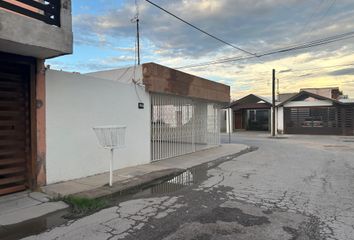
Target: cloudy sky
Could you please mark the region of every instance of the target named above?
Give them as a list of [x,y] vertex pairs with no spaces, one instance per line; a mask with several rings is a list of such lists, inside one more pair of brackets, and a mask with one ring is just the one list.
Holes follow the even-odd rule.
[[[151,0],[184,19],[232,44],[254,53],[260,53],[275,49],[347,32],[354,31],[354,0],[172,0]],[[265,57],[194,68],[184,68],[180,70],[230,85],[232,92],[232,98],[236,99],[250,93],[254,93],[266,96],[271,95],[271,69],[276,68],[280,93],[297,92],[299,88],[337,86],[354,99],[354,37],[349,39],[308,49],[274,55]],[[52,68],[80,72],[87,72],[129,66],[134,64],[135,48],[135,25],[130,20],[136,15],[137,9],[134,0],[73,0],[74,54],[53,59],[46,61]],[[247,57],[247,54],[217,41],[199,32],[158,9],[143,0],[137,0],[141,27],[141,50],[142,62],[156,62],[174,68],[232,57]]]

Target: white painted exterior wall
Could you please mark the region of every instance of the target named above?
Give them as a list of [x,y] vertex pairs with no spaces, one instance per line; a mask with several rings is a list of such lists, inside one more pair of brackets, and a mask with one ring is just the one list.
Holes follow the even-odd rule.
[[234,129],[234,125],[233,112],[232,108],[228,108],[226,112],[226,133],[232,133]]
[[140,64],[140,66],[124,68],[120,69],[105,70],[103,71],[93,72],[85,74],[85,75],[109,80],[116,81],[124,83],[131,83],[133,78],[137,83],[142,83],[142,77],[143,79],[142,72],[142,67]]
[[277,133],[279,134],[283,134],[284,132],[284,116],[283,107],[277,107],[276,110],[276,125]]
[[[126,167],[150,162],[150,96],[143,88],[130,83],[121,83],[79,74],[50,70],[46,71],[46,96],[47,146],[46,168],[47,172],[47,184],[84,177],[108,171],[109,163],[109,152],[100,147],[92,127],[99,125],[126,125],[126,148],[116,150],[114,165],[114,169]],[[138,94],[145,107],[144,109],[138,109]]]
[[308,107],[325,106],[331,106],[333,105],[332,101],[326,100],[318,100],[314,101],[291,101],[284,104],[284,107]]

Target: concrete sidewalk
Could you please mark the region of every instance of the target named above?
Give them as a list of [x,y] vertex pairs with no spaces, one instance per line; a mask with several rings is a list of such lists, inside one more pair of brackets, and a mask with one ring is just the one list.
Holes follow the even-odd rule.
[[25,191],[1,197],[0,200],[0,230],[2,226],[6,226],[18,223],[32,219],[60,210],[62,210],[68,207],[65,203],[60,201],[54,202],[49,201],[49,197],[45,194],[38,192],[33,192]]
[[229,156],[231,157],[241,153],[249,148],[248,146],[241,144],[225,144],[218,147],[197,152],[144,165],[140,165],[117,170],[113,173],[113,188],[107,187],[108,173],[105,173],[87,177],[46,186],[42,188],[43,192],[53,196],[75,195],[90,198],[98,198],[112,195],[112,194],[131,188],[150,183],[157,180],[171,176],[177,175],[189,168],[197,166],[201,164]]
[[240,144],[226,144],[222,146],[185,155],[148,164],[125,168],[114,171],[114,183],[112,188],[107,186],[108,177],[108,173],[99,174],[97,175],[70,181],[49,185],[42,188],[44,193],[26,191],[4,196],[0,198],[0,230],[7,226],[31,220],[69,207],[63,201],[51,202],[49,197],[58,196],[73,195],[91,198],[98,198],[108,196],[118,192],[139,186],[151,183],[155,181],[179,174],[189,168],[197,166],[201,164],[228,157],[232,158],[243,152],[249,150],[248,146]]

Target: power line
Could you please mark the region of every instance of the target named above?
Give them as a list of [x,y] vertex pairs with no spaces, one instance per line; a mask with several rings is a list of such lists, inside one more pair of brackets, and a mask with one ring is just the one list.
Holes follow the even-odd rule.
[[321,21],[324,17],[328,16],[327,15],[333,7],[337,0],[333,0],[333,3],[332,1],[331,6],[330,4],[326,11],[321,17],[320,19]]
[[[289,69],[291,68],[284,70],[280,70],[279,69],[278,74],[285,74],[293,72],[303,72],[315,70],[325,69],[330,68],[339,67],[354,66],[354,63],[349,63],[347,64],[342,64],[334,65],[319,67],[310,68],[300,69]],[[257,72],[260,73],[267,73],[270,71],[265,71],[263,72]]]
[[218,41],[231,47],[248,54],[254,56],[256,56],[257,55],[253,53],[241,48],[234,45],[212,34],[211,34],[204,30],[185,20],[160,6],[154,3],[149,0],[144,0],[147,2],[161,10],[170,15],[183,22],[184,23],[197,30]]
[[354,63],[350,63],[352,64],[341,64],[329,66],[317,67],[313,68],[299,69],[290,69],[285,72],[281,72],[280,70],[279,74],[290,72],[299,72],[315,70],[322,69],[338,67],[353,66],[354,66]]
[[[318,22],[322,21],[322,20],[329,12],[333,6],[335,4],[336,0],[333,0],[332,3],[330,3],[327,7],[327,9],[325,9],[323,14],[319,16],[318,20],[317,20]],[[305,27],[299,32],[303,33],[305,29],[306,31],[307,29],[307,27],[311,24],[309,23],[313,20],[314,14],[313,14],[309,20],[305,25]],[[312,32],[314,30],[315,26],[312,26],[309,31],[306,32]],[[320,7],[324,1],[325,0],[322,0],[319,6],[319,9]],[[306,36],[304,40],[308,40],[308,35],[307,37]],[[321,9],[320,11],[317,13],[320,13]]]
[[350,32],[343,33],[328,37],[311,41],[300,44],[292,45],[294,46],[289,46],[285,48],[281,48],[265,53],[256,55],[259,56],[264,56],[271,55],[275,53],[279,53],[291,51],[301,49],[308,48],[312,47],[326,44],[338,41],[343,40],[354,37],[354,31],[350,31]]
[[254,56],[244,57],[238,57],[240,56],[235,57],[225,58],[196,64],[192,64],[179,67],[176,69],[190,68],[206,66],[238,61],[251,59],[254,58],[258,58],[266,56],[274,55],[275,54],[288,52],[297,50],[310,48],[335,42],[345,40],[354,37],[354,31],[350,31],[352,32],[348,32],[328,37],[307,42],[300,44],[292,45],[285,48],[280,48],[258,54]]
[[320,5],[319,3],[318,8],[313,8],[314,12],[313,10],[308,20],[304,25],[303,28],[298,32],[301,33],[305,31],[303,30],[307,30],[307,28],[311,22],[314,18],[317,12],[318,14],[321,10],[318,11],[318,9],[321,9],[321,7],[325,0],[321,0]]
[[[353,37],[354,31],[325,38],[303,43],[301,44],[297,44],[281,48],[276,49],[266,52],[259,54],[250,52],[236,46],[221,39],[190,23],[167,10],[160,6],[154,3],[149,0],[144,0],[161,10],[181,21],[186,24],[203,33],[227,45],[237,49],[252,56],[247,57],[234,57],[217,60],[196,64],[186,65],[187,66],[178,67],[177,69],[187,68],[191,68],[205,66],[219,64],[256,58],[272,55],[279,53],[283,53],[297,50],[309,48],[322,45],[328,44],[334,42],[348,39]],[[326,11],[321,17],[321,19],[328,14],[329,11],[333,6],[336,1],[337,0],[333,0],[332,4],[330,4]]]
[[[321,1],[318,7],[319,11],[314,10],[310,16],[310,17],[299,32],[299,35],[304,33],[306,29],[306,32],[311,32],[314,30],[315,26],[310,27],[310,29],[309,31],[307,30],[310,25],[310,23],[314,20],[315,15],[319,14],[321,13],[321,9],[320,9],[325,0],[321,0]],[[334,0],[325,8],[327,9],[323,9],[324,11],[322,15],[319,15],[319,17],[317,21],[321,21],[329,12],[333,6],[335,4],[336,0]],[[308,35],[303,38],[303,41],[307,41],[309,39],[309,35]],[[300,37],[299,39],[301,39]]]
[[256,58],[251,56],[249,57],[243,57],[233,58],[223,59],[212,61],[204,62],[196,64],[187,65],[175,68],[176,69],[193,68],[198,67],[202,67],[211,65],[215,65],[225,63],[233,62],[238,61],[251,59]]

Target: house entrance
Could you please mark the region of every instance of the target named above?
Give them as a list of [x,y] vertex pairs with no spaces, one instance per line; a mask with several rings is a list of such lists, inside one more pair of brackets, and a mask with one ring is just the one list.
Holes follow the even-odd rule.
[[30,138],[31,134],[30,123],[31,125],[30,102],[30,78],[31,74],[29,65],[25,65],[13,63],[5,63],[0,60],[0,196],[11,193],[23,190],[29,187],[29,175],[31,152],[31,142]]
[[270,113],[269,109],[249,109],[251,110],[247,110],[247,130],[260,131],[269,131],[269,117]]

